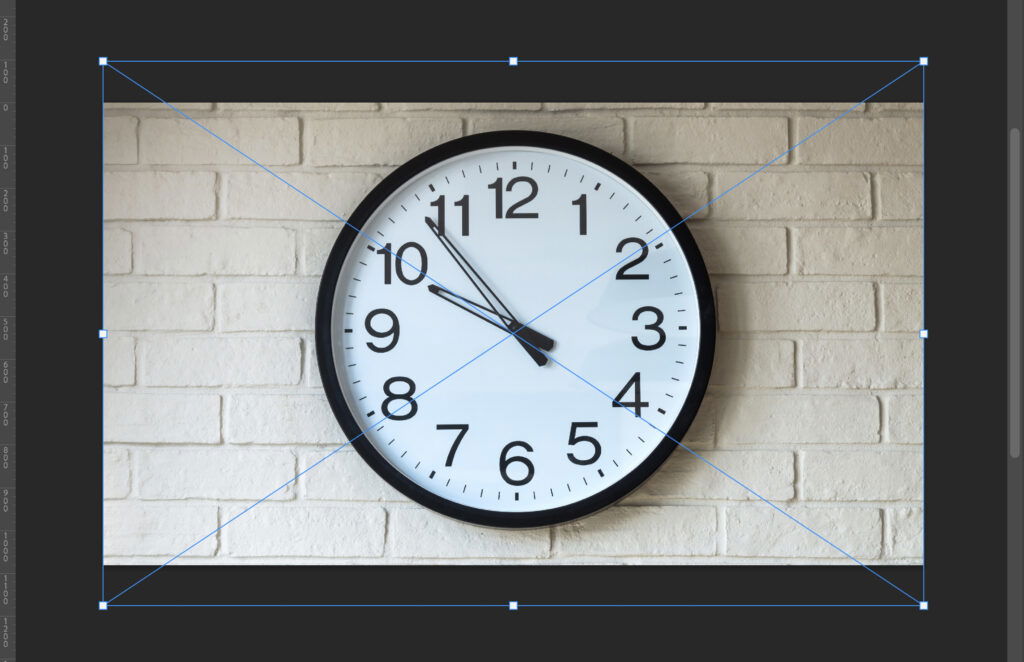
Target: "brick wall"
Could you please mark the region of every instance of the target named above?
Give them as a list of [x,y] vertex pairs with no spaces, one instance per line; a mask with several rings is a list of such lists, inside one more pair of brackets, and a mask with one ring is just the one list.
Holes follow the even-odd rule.
[[[105,356],[106,552],[110,563],[162,563],[345,441],[321,392],[313,346],[314,299],[326,254],[340,229],[337,221],[192,124],[153,104],[109,104],[106,118],[105,263]],[[921,471],[921,128],[918,104],[870,104],[850,114],[688,222],[709,265],[719,308],[718,350],[708,398],[685,443],[865,562],[919,563]],[[491,531],[441,518],[399,496],[347,448],[194,549],[178,563],[480,563],[821,563],[848,562],[835,551],[680,449],[643,488],[612,508],[575,524],[525,532]],[[344,217],[394,165],[435,144],[467,133],[509,128],[546,130],[585,140],[624,158],[649,176],[685,215],[845,109],[850,104],[182,104],[196,119]]]

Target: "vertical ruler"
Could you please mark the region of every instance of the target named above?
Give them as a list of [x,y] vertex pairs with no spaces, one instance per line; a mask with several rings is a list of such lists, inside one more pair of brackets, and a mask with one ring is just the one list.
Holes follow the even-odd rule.
[[16,33],[15,0],[0,0],[0,662],[16,660],[16,486],[15,475],[16,453],[16,229],[16,148],[15,39]]

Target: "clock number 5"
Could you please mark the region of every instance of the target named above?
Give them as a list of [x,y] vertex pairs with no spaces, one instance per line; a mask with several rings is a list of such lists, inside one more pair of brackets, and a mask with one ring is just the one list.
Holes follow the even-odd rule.
[[582,442],[588,443],[593,446],[593,452],[592,456],[586,459],[581,459],[577,457],[572,453],[567,453],[568,459],[573,463],[579,465],[587,465],[592,464],[598,460],[601,454],[601,446],[597,439],[593,437],[584,435],[577,435],[577,428],[594,428],[598,427],[598,422],[572,422],[568,444],[572,446]]
[[529,177],[522,176],[511,179],[504,188],[504,192],[511,192],[515,184],[526,183],[530,188],[528,195],[512,205],[505,212],[503,204],[503,178],[499,177],[486,188],[495,190],[495,202],[496,218],[538,218],[538,212],[520,212],[516,210],[529,203],[537,196],[538,188],[536,181]]
[[[508,457],[508,452],[514,448],[520,447],[529,452],[533,451],[532,447],[527,443],[523,441],[513,441],[506,445],[501,452],[499,460],[499,468],[502,478],[509,484],[515,486],[521,486],[530,482],[534,475],[534,466],[530,460],[525,457],[519,456]],[[508,475],[508,468],[513,464],[521,464],[525,467],[526,473],[525,477],[521,478],[513,478]],[[516,473],[521,473],[518,469]]]
[[457,450],[462,440],[467,433],[469,428],[469,424],[436,424],[436,430],[458,430],[458,433],[450,449],[444,466],[448,467],[452,466]]
[[656,317],[653,323],[644,325],[645,330],[655,331],[659,338],[652,344],[647,344],[641,343],[637,336],[632,336],[631,339],[636,348],[646,351],[653,351],[663,346],[666,341],[666,333],[660,326],[664,320],[664,314],[658,308],[651,306],[643,306],[635,311],[632,317],[634,321],[638,320],[641,315],[645,313],[654,313]]

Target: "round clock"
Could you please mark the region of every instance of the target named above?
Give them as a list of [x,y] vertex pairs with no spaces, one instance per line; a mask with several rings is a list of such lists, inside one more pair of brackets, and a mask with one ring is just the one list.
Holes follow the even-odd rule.
[[658,189],[626,163],[586,143],[546,133],[510,131],[480,134],[451,141],[420,154],[387,176],[356,209],[331,251],[320,286],[316,322],[316,349],[323,385],[337,419],[359,454],[381,477],[406,496],[442,514],[476,524],[505,527],[536,527],[576,519],[609,505],[635,489],[661,465],[677,444],[657,429],[681,440],[696,414],[709,380],[715,333],[714,303],[704,262],[684,223],[665,233],[682,218]]

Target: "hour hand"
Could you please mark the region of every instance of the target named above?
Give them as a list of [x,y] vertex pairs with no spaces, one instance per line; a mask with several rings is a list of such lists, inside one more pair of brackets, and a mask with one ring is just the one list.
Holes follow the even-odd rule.
[[[528,327],[519,325],[516,321],[508,319],[488,306],[477,303],[434,284],[429,284],[428,289],[431,293],[492,325],[504,331],[511,331],[520,344],[540,367],[546,364],[548,360],[544,353],[539,350],[550,351],[554,346],[554,341],[549,337]],[[501,320],[500,324],[483,313],[496,315]]]

